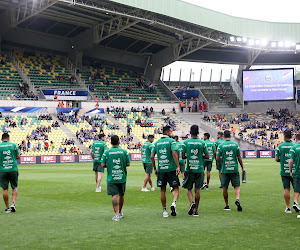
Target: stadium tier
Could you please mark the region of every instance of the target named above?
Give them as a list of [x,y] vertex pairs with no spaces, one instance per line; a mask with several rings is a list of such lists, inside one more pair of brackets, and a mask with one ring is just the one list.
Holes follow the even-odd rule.
[[163,100],[168,100],[169,98],[163,90],[159,85],[151,84],[145,80],[143,78],[140,74],[135,73],[131,71],[119,70],[115,68],[106,66],[100,69],[92,67],[87,68],[87,70],[83,70],[80,75],[85,82],[86,86],[94,96],[98,96],[99,100],[104,99],[119,101],[137,102],[145,100],[151,101],[155,102]]
[[220,130],[230,129],[234,132],[235,137],[256,145],[271,149],[277,148],[284,140],[283,135],[283,131],[286,129],[298,130],[298,124],[299,114],[293,114],[284,109],[278,112],[260,113],[261,112],[243,114],[229,113],[225,115],[218,115],[204,116],[204,120],[211,122],[216,128]]
[[17,60],[20,65],[26,73],[30,80],[31,84],[33,84],[36,91],[43,89],[75,89],[80,87],[76,79],[72,79],[72,74],[69,69],[66,68],[64,58],[60,56],[56,55],[48,55],[38,52],[27,53],[20,51],[14,51],[13,55]]
[[[60,154],[59,148],[63,145],[63,148],[66,148],[66,154],[72,154],[69,149],[75,145],[69,143],[69,145],[64,145],[62,143],[63,140],[70,140],[60,127],[51,126],[55,123],[51,119],[45,120],[41,120],[40,116],[28,115],[10,115],[8,116],[3,116],[0,120],[0,125],[2,132],[9,132],[12,142],[16,143],[19,147],[21,155],[28,155],[32,156],[39,155],[53,155]],[[46,149],[45,141],[48,143],[48,149]],[[27,144],[30,140],[30,145]]]
[[8,55],[4,54],[0,54],[0,63],[1,61],[0,68],[0,99],[6,99],[8,100],[13,99],[14,95],[16,95],[21,94],[19,86],[20,85],[18,84],[23,82],[19,74],[14,66],[10,61]]
[[[216,107],[221,108],[228,108],[228,102],[234,102],[236,103],[236,107],[242,107],[241,103],[237,97],[229,82],[225,82],[227,83],[222,83],[222,85],[219,83],[208,83],[202,83],[200,89],[205,97],[209,103]],[[220,86],[224,86],[223,88]]]

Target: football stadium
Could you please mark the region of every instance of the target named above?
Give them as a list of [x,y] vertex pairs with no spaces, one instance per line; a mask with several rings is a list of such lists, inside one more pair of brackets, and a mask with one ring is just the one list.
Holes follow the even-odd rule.
[[280,3],[267,1],[167,0],[0,0],[0,175],[0,184],[3,194],[0,203],[0,249],[40,249],[44,248],[85,249],[185,249],[193,248],[220,249],[298,249],[300,240],[299,232],[300,220],[299,196],[300,188],[300,85],[300,4],[297,0]]

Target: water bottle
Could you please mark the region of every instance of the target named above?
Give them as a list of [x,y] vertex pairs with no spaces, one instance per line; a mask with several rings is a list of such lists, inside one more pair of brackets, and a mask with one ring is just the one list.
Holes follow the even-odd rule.
[[246,183],[246,172],[242,172],[242,183]]

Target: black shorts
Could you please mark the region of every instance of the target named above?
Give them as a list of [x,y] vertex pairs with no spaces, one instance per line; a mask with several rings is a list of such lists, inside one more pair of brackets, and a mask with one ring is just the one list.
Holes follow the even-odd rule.
[[231,182],[232,185],[235,189],[235,187],[239,187],[240,185],[240,177],[239,173],[222,173],[221,176],[221,185],[224,187],[228,187],[230,182]]
[[15,189],[18,185],[18,175],[19,175],[18,171],[13,171],[9,172],[0,172],[0,184],[3,190],[7,190],[9,186],[9,182],[10,184],[12,189]]
[[118,194],[120,195],[124,195],[125,193],[126,187],[126,183],[107,183],[107,194],[113,196]]
[[291,184],[294,188],[293,178],[290,176],[281,176],[282,181],[283,185],[283,188],[286,189],[290,189]]
[[172,171],[168,172],[158,172],[157,179],[157,187],[166,187],[167,185],[168,182],[170,186],[171,187],[175,188],[180,186],[180,184],[178,176],[176,175],[176,171]]
[[183,184],[183,188],[190,190],[194,189],[193,188],[194,185],[195,187],[195,189],[199,189],[203,186],[204,176],[204,172],[198,173],[189,172],[185,172]]

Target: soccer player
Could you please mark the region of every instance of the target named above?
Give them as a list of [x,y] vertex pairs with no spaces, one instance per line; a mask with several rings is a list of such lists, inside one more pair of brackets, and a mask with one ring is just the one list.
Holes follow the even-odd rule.
[[[204,173],[203,158],[208,159],[209,155],[205,142],[198,138],[199,131],[199,127],[197,125],[193,125],[190,129],[191,138],[183,142],[184,146],[185,146],[183,154],[183,158],[187,158],[187,167],[183,183],[183,187],[187,189],[187,195],[190,202],[190,207],[188,211],[188,215],[199,216],[198,212],[198,208],[200,200],[200,188],[202,187],[204,179]],[[195,187],[195,201],[194,203],[192,190],[194,185]]]
[[[215,150],[217,151],[219,145],[224,142],[223,134],[224,136],[223,132],[218,132],[217,135],[217,141],[215,141]],[[216,168],[219,172],[219,177],[221,183],[221,174],[222,162],[217,160],[217,158],[216,160]],[[216,158],[216,152],[214,155],[215,157]],[[222,185],[219,187],[222,188]]]
[[99,140],[93,142],[91,149],[91,155],[93,159],[93,170],[95,173],[96,187],[96,191],[94,192],[101,192],[101,186],[100,186],[102,178],[102,173],[104,173],[104,169],[101,165],[101,159],[104,152],[104,151],[108,149],[106,142],[103,140],[105,140],[105,136],[104,134],[100,134],[99,136]]
[[177,153],[179,158],[180,171],[183,179],[184,179],[185,165],[185,159],[182,158],[182,153],[184,149],[184,147],[185,147],[183,143],[179,141],[179,137],[177,136],[178,135],[174,136],[174,138],[176,142],[177,149]]
[[285,213],[291,213],[290,204],[290,185],[292,184],[293,187],[293,179],[290,175],[289,166],[289,154],[290,150],[295,144],[291,141],[292,135],[291,131],[290,130],[286,130],[285,132],[284,130],[284,142],[278,146],[277,150],[276,151],[275,161],[280,162],[281,170],[280,168],[280,173],[283,185],[284,191],[284,197],[286,205]]
[[112,135],[111,140],[112,147],[104,152],[101,159],[102,167],[107,168],[107,193],[112,196],[112,203],[115,214],[112,220],[115,221],[119,221],[123,216],[122,210],[124,203],[124,198],[126,186],[127,172],[127,168],[130,164],[130,160],[128,152],[126,150],[119,147],[120,142],[119,141],[119,137],[116,135]]
[[[300,207],[299,209],[298,201],[300,189],[300,133],[297,133],[296,136],[296,145],[295,145],[291,148],[290,153],[289,167],[290,175],[293,179],[294,189],[294,202],[293,207],[296,212],[300,212]],[[294,166],[294,171],[293,169]]]
[[[20,159],[18,148],[16,144],[9,142],[9,134],[5,132],[2,136],[2,143],[0,143],[0,184],[3,190],[3,197],[6,208],[4,211],[5,213],[16,212],[16,200],[18,192],[17,188],[18,184],[18,172],[17,159]],[[9,197],[8,192],[9,182],[12,189],[12,204],[9,208]]]
[[209,154],[209,158],[208,159],[204,159],[204,173],[206,168],[207,172],[207,180],[206,184],[204,181],[202,188],[201,189],[207,188],[205,189],[208,190],[209,188],[210,177],[210,173],[212,169],[212,163],[214,159],[214,155],[216,154],[215,143],[209,140],[210,139],[210,135],[209,133],[205,133],[204,136],[204,141],[206,145]]
[[[177,152],[176,141],[170,137],[172,136],[172,131],[170,126],[164,126],[163,129],[163,136],[157,141],[152,149],[151,158],[152,163],[155,173],[157,176],[157,186],[161,188],[161,201],[163,209],[163,217],[168,217],[169,215],[166,208],[166,190],[167,182],[173,189],[173,201],[171,205],[171,215],[176,217],[176,205],[179,195],[179,188],[180,184],[178,176],[179,172],[180,174],[180,169]],[[156,169],[155,161],[155,157],[156,153],[158,158],[158,166]]]
[[228,188],[230,181],[234,188],[236,197],[235,203],[238,211],[242,211],[242,207],[240,201],[240,177],[238,167],[238,161],[244,173],[245,171],[243,164],[242,158],[240,152],[239,145],[231,140],[231,135],[230,131],[226,130],[224,132],[224,137],[225,141],[221,144],[219,144],[216,155],[217,155],[216,160],[222,162],[221,175],[221,184],[223,188],[223,195],[225,202],[226,206],[225,206],[224,210],[230,210],[228,202]]
[[148,137],[148,141],[147,141],[142,145],[141,149],[142,161],[146,175],[144,180],[144,184],[141,190],[143,192],[149,192],[150,190],[149,191],[146,187],[148,181],[151,187],[151,191],[156,191],[155,190],[155,188],[153,186],[151,178],[151,175],[153,171],[153,168],[152,163],[150,157],[153,146],[152,144],[154,140],[154,136],[153,135],[149,135]]

